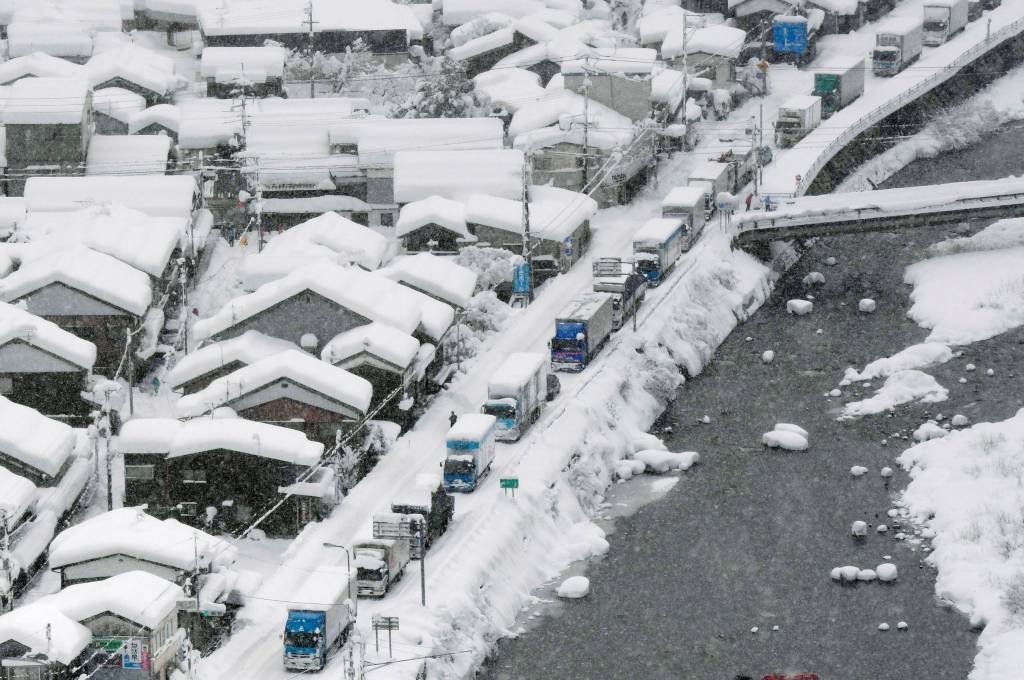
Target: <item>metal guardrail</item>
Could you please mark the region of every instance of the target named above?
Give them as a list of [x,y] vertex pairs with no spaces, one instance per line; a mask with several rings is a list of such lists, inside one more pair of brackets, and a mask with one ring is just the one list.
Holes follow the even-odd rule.
[[898,97],[887,101],[859,119],[855,124],[848,128],[826,146],[816,160],[801,177],[795,188],[794,196],[803,195],[810,187],[816,177],[831,159],[861,134],[878,122],[952,77],[964,67],[1002,43],[1024,31],[1024,17],[1000,29],[986,38],[985,42],[977,44],[964,53],[945,68],[920,81]]

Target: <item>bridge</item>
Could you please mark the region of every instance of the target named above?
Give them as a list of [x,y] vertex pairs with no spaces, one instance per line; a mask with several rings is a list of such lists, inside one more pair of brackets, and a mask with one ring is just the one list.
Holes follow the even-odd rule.
[[778,240],[872,232],[960,223],[972,220],[1024,217],[1024,177],[999,180],[964,182],[918,187],[800,197],[788,199],[772,212],[742,212],[732,217],[738,245]]

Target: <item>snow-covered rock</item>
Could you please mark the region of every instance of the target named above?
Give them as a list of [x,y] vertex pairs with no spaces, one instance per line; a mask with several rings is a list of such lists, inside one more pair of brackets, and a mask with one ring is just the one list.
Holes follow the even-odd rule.
[[883,582],[892,582],[897,579],[898,571],[896,565],[887,562],[878,565],[875,571],[877,571],[878,579]]
[[868,298],[864,298],[859,301],[858,306],[858,310],[863,313],[873,313],[876,309],[877,306],[875,300]]
[[994,376],[995,374],[995,370],[990,368],[986,370],[986,375],[990,377]]
[[890,625],[887,623],[883,622],[878,625],[878,630],[883,632],[886,631],[890,630]]
[[828,396],[833,397],[838,397],[842,396],[842,391],[837,388],[833,388],[828,394]]
[[808,449],[808,442],[806,437],[796,432],[785,430],[775,430],[763,434],[762,439],[763,444],[771,448],[780,448],[792,451],[802,451]]
[[787,302],[787,312],[798,316],[802,316],[810,313],[813,309],[813,303],[806,300],[796,299],[792,299]]
[[865,537],[867,533],[868,526],[866,522],[859,520],[853,522],[851,526],[851,535],[855,537]]
[[775,356],[775,352],[772,350],[767,350],[762,354],[761,359],[764,364],[771,364],[774,360]]
[[883,534],[888,532],[888,528],[886,524],[880,524],[876,526],[876,532],[880,534]]
[[930,420],[915,429],[912,435],[914,440],[918,442],[923,442],[928,440],[941,438],[946,436],[949,433],[935,422]]
[[642,433],[633,438],[632,446],[634,453],[646,450],[667,450],[666,446],[661,439],[654,435],[649,433]]
[[880,475],[884,478],[888,478],[892,477],[894,472],[892,468],[888,466],[884,466],[880,471]]
[[972,363],[969,363],[965,365],[965,370],[968,372],[972,372],[976,370],[976,366]]
[[797,425],[790,423],[776,423],[773,430],[780,431],[787,431],[796,433],[806,439],[809,439],[809,433],[803,428]]
[[907,630],[908,626],[907,622],[903,621],[899,621],[897,624],[897,629],[903,631]]
[[844,582],[855,582],[857,579],[860,572],[860,568],[850,565],[839,568],[840,580]]
[[825,264],[829,266],[834,266],[837,264],[837,260],[835,257],[831,256],[825,259]]
[[700,420],[701,423],[706,424],[710,424],[711,420],[710,416],[706,414],[705,413]]
[[858,581],[867,582],[873,581],[877,579],[877,575],[875,570],[869,569],[861,569],[858,574]]
[[804,287],[809,287],[813,285],[817,285],[824,284],[825,280],[824,276],[820,272],[814,271],[807,274],[802,280]]
[[966,384],[968,382],[966,378],[965,377],[961,377],[958,379],[958,383],[962,384]]
[[634,453],[634,460],[643,462],[649,472],[663,473],[673,470],[687,470],[695,463],[699,461],[699,453],[690,451],[677,453],[659,450],[647,450]]
[[965,427],[969,425],[970,421],[967,417],[961,414],[957,414],[953,416],[951,423],[955,427]]
[[866,467],[858,465],[850,467],[850,474],[855,477],[860,477],[867,473],[868,469]]
[[574,576],[568,578],[562,582],[556,590],[557,597],[569,599],[576,599],[584,597],[589,594],[590,588],[590,580],[584,576]]

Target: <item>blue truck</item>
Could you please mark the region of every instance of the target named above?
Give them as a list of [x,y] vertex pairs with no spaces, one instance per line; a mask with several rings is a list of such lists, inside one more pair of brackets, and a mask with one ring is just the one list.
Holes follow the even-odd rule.
[[358,588],[354,573],[344,567],[340,568],[321,566],[315,575],[311,575],[296,595],[293,605],[288,609],[284,632],[284,651],[283,664],[285,669],[307,672],[321,670],[326,666],[329,653],[333,650],[342,647],[347,641],[356,617]]
[[550,343],[551,361],[552,369],[558,371],[580,372],[585,369],[608,339],[613,329],[614,315],[613,295],[605,292],[595,292],[580,295],[566,305],[555,319],[555,334]]
[[509,355],[488,381],[488,397],[482,407],[482,413],[496,416],[496,439],[500,441],[517,441],[528,427],[539,418],[545,403],[547,379],[548,359],[543,353],[518,352]]
[[443,464],[443,477],[442,482],[446,492],[456,491],[471,492],[477,487],[482,477],[489,471],[494,459],[496,419],[492,414],[462,414],[448,432],[446,439],[446,458]]
[[[685,220],[681,216],[651,218],[633,235],[633,255],[638,271],[646,277],[650,286],[657,287],[668,275],[683,252],[685,246],[689,241],[689,229]],[[687,187],[700,195],[698,209],[704,218],[704,202],[703,191],[694,187]]]

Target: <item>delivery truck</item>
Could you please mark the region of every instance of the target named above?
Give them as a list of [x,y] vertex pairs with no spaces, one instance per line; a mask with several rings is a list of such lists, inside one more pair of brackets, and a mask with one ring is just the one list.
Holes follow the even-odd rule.
[[821,98],[813,95],[799,95],[787,99],[779,108],[775,125],[775,143],[778,148],[787,148],[793,146],[819,125],[821,120]]
[[966,27],[968,20],[968,0],[926,0],[923,6],[923,44],[927,46],[938,46],[943,44]]
[[[651,286],[656,287],[668,276],[678,259],[692,240],[689,236],[689,230],[685,220],[679,217],[650,218],[633,236],[633,255],[638,271],[644,275]],[[703,189],[698,189],[701,193],[701,202],[703,203]]]
[[634,264],[619,258],[597,258],[592,263],[593,280],[592,289],[596,292],[605,292],[613,295],[613,330],[619,330],[628,319],[636,314],[637,309],[645,297],[648,285],[648,278],[643,274],[634,270]]
[[876,34],[876,44],[872,56],[872,71],[877,76],[893,76],[920,58],[922,51],[923,26],[921,21],[913,18],[895,18],[887,21],[881,26]]
[[[412,488],[395,497],[391,505],[391,512],[400,515],[410,515],[422,517],[426,525],[426,534],[422,549],[429,549],[433,542],[445,533],[454,516],[454,497],[445,491],[440,477],[432,474],[419,474]],[[412,559],[420,559],[422,555],[420,542],[414,534],[410,538],[410,555]],[[401,523],[396,530],[401,531]],[[378,532],[375,527],[375,537]],[[383,537],[393,537],[388,534]]]
[[324,565],[317,568],[318,572],[306,580],[294,597],[293,605],[288,608],[283,637],[284,647],[283,665],[285,669],[305,672],[321,670],[326,664],[330,652],[343,646],[347,640],[356,617],[357,585],[356,574],[343,567],[335,568]]
[[461,414],[446,436],[446,458],[443,464],[443,484],[446,491],[472,492],[477,487],[482,477],[489,471],[494,459],[496,420],[492,414]]
[[821,66],[815,73],[813,95],[821,98],[821,116],[824,120],[848,105],[863,94],[865,81],[866,59],[859,56],[837,56]]
[[612,295],[608,293],[587,293],[578,296],[567,304],[555,319],[555,334],[550,342],[551,360],[552,368],[557,371],[579,372],[585,369],[608,339],[612,331],[613,317],[613,302]]
[[352,558],[357,577],[358,595],[368,597],[383,597],[393,583],[399,580],[410,560],[409,540],[405,539],[365,538],[354,542],[352,546]]
[[705,203],[705,215],[710,216],[716,208],[715,199],[719,193],[724,191],[731,192],[735,191],[736,179],[735,167],[731,164],[712,161],[703,161],[695,166],[688,177],[687,186],[697,187],[703,190]]
[[487,388],[487,399],[480,410],[496,418],[495,438],[499,441],[517,441],[531,424],[538,420],[545,404],[548,365],[548,357],[541,353],[516,352],[509,355],[490,378]]
[[684,251],[689,249],[701,233],[706,222],[705,201],[704,191],[700,187],[692,186],[676,186],[662,199],[662,217],[672,218],[677,217],[683,220],[687,226],[687,239],[683,246]]

